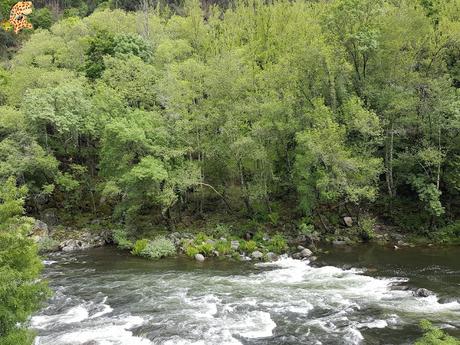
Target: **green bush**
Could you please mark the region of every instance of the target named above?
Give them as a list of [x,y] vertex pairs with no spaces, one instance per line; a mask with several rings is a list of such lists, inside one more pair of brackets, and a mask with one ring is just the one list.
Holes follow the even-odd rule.
[[189,243],[184,246],[184,248],[185,254],[190,257],[195,257],[195,255],[200,253],[199,249],[192,244],[190,243]]
[[424,335],[413,344],[416,345],[460,345],[460,340],[453,337],[447,334],[440,329],[434,326],[427,320],[422,320],[420,323],[420,328],[424,331]]
[[113,235],[112,233],[114,243],[120,248],[123,249],[132,249],[133,247],[133,243],[127,238],[127,234],[125,230],[121,228],[120,228],[113,230]]
[[233,249],[231,247],[231,242],[229,241],[224,241],[220,240],[216,242],[215,246],[215,250],[221,255],[227,255],[232,253],[233,251]]
[[213,250],[214,250],[214,246],[210,243],[205,242],[198,246],[197,247],[197,248],[201,254],[202,254],[205,256],[209,256],[211,255]]
[[195,236],[194,242],[197,244],[200,244],[204,242],[210,238],[205,234],[206,233],[200,232]]
[[362,239],[366,241],[370,240],[375,237],[374,226],[375,228],[375,219],[367,216],[364,216],[360,221],[360,235]]
[[276,235],[272,237],[269,241],[267,248],[268,250],[277,254],[280,254],[287,249],[287,245],[286,241],[282,235],[280,234],[276,234]]
[[257,248],[257,243],[253,240],[246,241],[242,240],[241,242],[240,240],[240,249],[245,252],[250,253],[254,252]]
[[149,243],[150,242],[146,239],[142,239],[136,241],[131,252],[133,255],[142,256],[143,251],[144,251]]
[[152,241],[149,241],[146,247],[141,251],[141,255],[144,256],[155,259],[165,257],[172,256],[176,254],[176,249],[172,241],[164,237],[159,237]]
[[56,240],[50,237],[46,237],[48,238],[45,238],[38,243],[39,248],[39,252],[44,253],[42,252],[47,252],[54,251],[57,249],[59,249],[59,242]]

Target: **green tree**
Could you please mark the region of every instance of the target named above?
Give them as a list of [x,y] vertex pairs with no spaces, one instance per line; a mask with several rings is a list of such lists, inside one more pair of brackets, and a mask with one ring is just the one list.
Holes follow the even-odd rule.
[[33,335],[24,325],[31,313],[39,309],[43,300],[47,297],[48,292],[45,282],[37,279],[39,275],[42,265],[37,253],[37,245],[27,236],[32,224],[32,219],[23,217],[24,198],[28,190],[24,187],[16,188],[15,178],[10,178],[2,184],[0,191],[0,299],[1,303],[0,312],[0,345],[24,345],[31,344],[33,340]]

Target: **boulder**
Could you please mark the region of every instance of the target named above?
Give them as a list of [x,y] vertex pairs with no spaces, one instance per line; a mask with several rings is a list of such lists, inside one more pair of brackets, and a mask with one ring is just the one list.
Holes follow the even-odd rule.
[[305,249],[301,250],[300,255],[301,258],[305,258],[309,257],[313,255],[312,251],[306,248],[303,248]]
[[432,295],[433,295],[433,293],[427,289],[423,288],[419,288],[413,291],[413,295],[417,297],[428,297]]
[[312,256],[308,258],[310,259],[309,260],[312,262],[317,260],[317,257],[316,256]]
[[68,252],[93,248],[102,246],[106,244],[106,239],[99,234],[83,233],[79,239],[69,239],[64,241],[59,244],[59,248],[64,252]]
[[301,259],[301,255],[299,251],[298,253],[294,253],[292,256],[293,259],[297,259],[297,260]]
[[42,221],[38,220],[36,220],[29,234],[29,238],[30,236],[35,242],[39,242],[43,240],[44,239],[48,238],[49,234],[49,232],[48,225]]
[[235,240],[232,240],[231,243],[231,248],[234,250],[238,250],[238,249],[240,245],[239,241]]
[[352,227],[353,225],[353,221],[352,217],[346,216],[347,217],[343,217],[343,220],[346,226],[348,227]]
[[297,245],[297,250],[301,251],[305,249],[306,248],[300,245],[298,247]]
[[263,258],[263,253],[259,251],[254,251],[253,253],[252,251],[251,257],[254,259],[259,260]]
[[198,262],[202,262],[206,259],[205,258],[201,253],[200,255],[199,253],[195,255],[195,260],[200,261]]
[[266,255],[267,262],[268,261],[275,261],[279,259],[278,255],[272,252],[268,252]]
[[252,239],[254,235],[252,232],[246,232],[244,236],[244,239],[248,241]]
[[441,304],[458,303],[460,301],[456,298],[452,297],[441,297],[443,298],[439,298],[438,301]]

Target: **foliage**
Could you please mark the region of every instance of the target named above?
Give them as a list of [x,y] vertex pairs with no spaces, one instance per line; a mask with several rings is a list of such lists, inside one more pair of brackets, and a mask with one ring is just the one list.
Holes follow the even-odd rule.
[[176,254],[176,250],[174,245],[172,241],[164,237],[158,237],[153,240],[148,242],[147,246],[142,250],[141,255],[150,258],[155,259],[165,257],[172,256]]
[[375,237],[374,226],[375,228],[375,219],[372,219],[374,218],[368,216],[364,216],[359,222],[360,234],[361,238],[365,241],[368,241]]
[[434,326],[427,320],[422,320],[420,323],[420,327],[424,333],[423,337],[416,341],[414,345],[456,345],[460,344],[460,340],[450,336],[440,329]]
[[42,302],[49,295],[45,282],[37,279],[42,267],[41,261],[37,254],[37,246],[27,235],[33,223],[31,219],[22,216],[25,196],[28,190],[24,187],[16,188],[16,179],[10,178],[4,181],[0,189],[0,299],[2,303],[0,310],[0,344],[5,345],[17,344],[22,345],[31,344],[33,336],[24,326],[31,313],[39,309]]
[[134,244],[129,240],[125,229],[121,228],[117,228],[113,230],[112,234],[114,242],[119,248],[124,249],[129,249],[129,250],[133,249]]
[[132,254],[135,255],[139,256],[143,256],[144,252],[147,247],[149,243],[149,240],[147,239],[140,239],[135,242],[133,247],[131,251]]
[[[248,224],[234,229],[252,233],[260,227],[284,227],[288,218],[309,218],[307,225],[333,226],[338,215],[353,209],[353,217],[374,212],[406,230],[420,229],[427,234],[459,217],[460,179],[457,172],[460,165],[459,122],[460,38],[457,1],[381,1],[361,0],[242,2],[203,13],[198,1],[188,3],[182,15],[164,9],[160,3],[157,10],[140,9],[133,1],[102,3],[98,1],[64,2],[57,13],[45,7],[37,8],[31,17],[38,29],[16,36],[1,32],[0,56],[9,60],[0,70],[0,180],[15,175],[19,184],[28,186],[27,208],[36,214],[49,207],[109,216],[126,226],[133,238],[141,236],[145,224],[172,229],[195,221],[200,222],[210,214],[229,216]],[[226,237],[230,230],[216,226],[214,238]],[[12,3],[7,1],[1,9],[4,16]]]
[[252,240],[246,241],[242,240],[241,242],[240,240],[240,248],[243,252],[250,253],[251,253],[257,249],[257,244],[256,242]]
[[269,240],[267,247],[268,251],[276,253],[276,254],[280,254],[284,252],[287,248],[287,244],[285,238],[279,233],[275,235]]

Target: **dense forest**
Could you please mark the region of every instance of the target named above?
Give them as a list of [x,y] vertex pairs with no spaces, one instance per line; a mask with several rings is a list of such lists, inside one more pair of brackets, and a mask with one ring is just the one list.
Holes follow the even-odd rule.
[[[40,270],[36,246],[26,235],[34,222],[23,214],[42,219],[51,214],[61,222],[78,224],[102,219],[123,228],[131,237],[140,238],[146,233],[167,232],[212,224],[246,229],[275,229],[281,233],[332,234],[349,216],[369,238],[376,227],[389,227],[435,240],[458,242],[460,235],[460,74],[460,0],[348,0],[200,2],[100,1],[36,1],[30,20],[35,28],[17,34],[0,29],[0,264],[0,296],[4,304],[0,311],[0,344],[30,344],[31,336],[19,326],[47,295],[45,284],[33,284]],[[1,19],[6,18],[15,0],[1,1]]]
[[[89,214],[92,218],[107,216],[133,230],[147,225],[169,227],[217,213],[257,222],[279,223],[279,219],[295,219],[293,227],[312,228],[330,231],[344,215],[395,225],[409,231],[430,232],[454,223],[459,212],[460,118],[460,1],[403,0],[396,1],[342,0],[338,1],[279,1],[267,4],[261,1],[239,2],[222,9],[210,4],[204,12],[198,2],[186,2],[179,16],[171,6],[146,4],[136,12],[110,8],[113,4],[80,3],[83,14],[95,10],[89,17],[79,17],[74,6],[54,13],[62,18],[52,25],[51,6],[35,9],[36,29],[12,38],[13,46],[5,48],[0,91],[0,180],[13,176],[29,190],[25,209],[34,216],[52,208],[74,215]],[[2,33],[4,48],[12,33]],[[455,224],[448,229],[455,232],[459,226]]]

